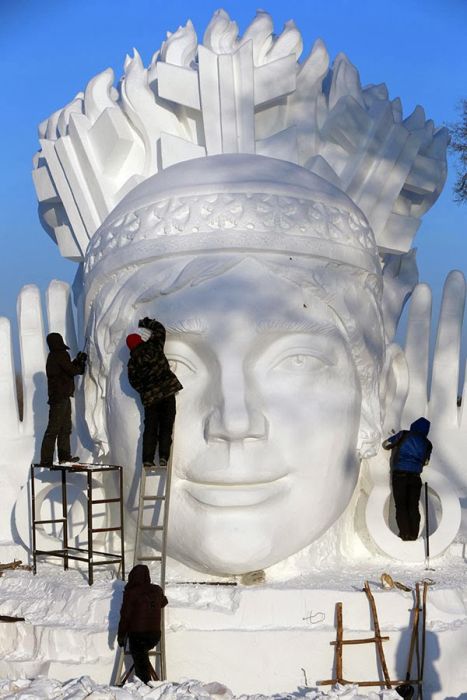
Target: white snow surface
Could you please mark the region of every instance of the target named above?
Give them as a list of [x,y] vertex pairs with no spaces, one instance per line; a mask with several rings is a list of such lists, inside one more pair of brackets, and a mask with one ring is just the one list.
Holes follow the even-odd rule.
[[[138,681],[127,683],[124,688],[96,684],[88,675],[64,683],[44,677],[31,680],[0,680],[0,698],[20,700],[47,700],[51,699],[70,700],[132,700],[139,698],[151,700],[267,700],[268,696],[262,695],[242,695],[236,696],[225,686],[217,682],[204,683],[194,680],[186,680],[180,684],[167,682],[152,682],[147,686]],[[400,698],[396,691],[390,690],[362,694],[356,685],[336,686],[326,692],[304,687],[293,693],[275,694],[271,696],[271,700],[296,700],[300,698],[309,700],[332,699],[337,698],[358,700],[365,698],[372,700],[389,700]]]
[[[446,666],[450,657],[461,660],[466,638],[467,616],[467,569],[463,552],[434,560],[434,570],[426,570],[420,565],[389,565],[378,560],[316,571],[314,576],[304,576],[289,580],[272,577],[262,586],[244,586],[239,579],[236,586],[203,585],[201,581],[190,583],[175,578],[166,587],[169,605],[166,627],[174,682],[163,682],[145,686],[137,680],[120,689],[110,686],[116,651],[116,634],[124,585],[111,570],[99,570],[94,585],[89,587],[84,570],[62,571],[58,565],[39,563],[37,576],[22,570],[6,571],[0,579],[0,614],[25,618],[25,622],[2,625],[0,641],[0,697],[27,700],[54,698],[69,700],[112,698],[118,700],[143,697],[170,700],[189,700],[196,698],[223,700],[326,698],[400,698],[394,691],[372,691],[354,686],[314,689],[319,678],[329,678],[332,666],[332,652],[329,645],[335,634],[334,609],[336,599],[344,601],[346,634],[368,636],[370,625],[367,602],[362,590],[364,581],[368,580],[375,595],[382,629],[397,645],[398,635],[406,632],[414,593],[382,589],[380,577],[384,571],[413,588],[415,582],[430,577],[434,583],[429,586],[427,630],[433,643],[442,650],[440,667],[432,648],[428,683],[437,683],[436,700],[455,694],[447,691],[453,686],[457,693],[467,687],[462,665]],[[313,656],[328,654],[315,675],[297,655],[301,647],[312,644]],[[284,660],[284,668],[273,667],[275,635],[279,635],[290,658]],[[228,678],[222,665],[230,654],[242,659]],[[349,663],[347,678],[373,677],[366,667],[357,674]],[[230,633],[243,629],[241,641],[229,651],[229,645],[234,644]],[[260,669],[258,662],[268,652],[273,655]],[[296,669],[288,676],[283,671],[287,665]]]

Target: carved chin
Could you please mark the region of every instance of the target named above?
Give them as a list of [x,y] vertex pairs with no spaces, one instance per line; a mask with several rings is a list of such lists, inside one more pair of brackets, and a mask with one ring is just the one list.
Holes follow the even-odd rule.
[[242,527],[237,519],[234,527],[229,525],[207,531],[201,547],[194,548],[190,551],[180,549],[181,542],[172,543],[170,536],[168,550],[169,555],[186,565],[196,570],[216,575],[241,575],[255,570],[266,569],[284,560],[300,551],[317,539],[330,527],[332,523],[322,524],[312,533],[308,532],[304,541],[301,537],[290,542],[290,532],[286,526],[282,526],[279,533],[271,533],[259,527],[246,529]]
[[352,469],[344,481],[335,475],[340,485],[331,504],[318,485],[314,491],[311,483],[306,484],[306,489],[297,483],[290,493],[287,489],[260,504],[241,507],[227,507],[200,505],[177,489],[171,504],[171,520],[169,531],[168,552],[170,556],[184,564],[200,571],[218,575],[241,574],[260,569],[265,569],[286,559],[308,546],[324,534],[342,514],[351,498],[358,476],[358,465],[354,460]]

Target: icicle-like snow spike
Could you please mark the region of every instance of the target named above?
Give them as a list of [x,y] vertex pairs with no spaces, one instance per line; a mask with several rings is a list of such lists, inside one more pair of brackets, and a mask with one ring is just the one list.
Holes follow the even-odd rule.
[[399,124],[402,120],[403,114],[402,104],[400,98],[395,98],[395,99],[391,101],[391,106],[393,114],[394,121]]
[[331,110],[337,103],[342,96],[352,96],[363,109],[365,105],[358,71],[349,60],[344,53],[339,53],[334,63],[331,87],[329,97],[329,109]]
[[412,113],[403,121],[403,125],[408,131],[413,131],[424,128],[425,124],[425,112],[423,108],[418,104]]
[[442,127],[435,131],[432,141],[424,151],[424,155],[439,160],[445,160],[446,154],[446,149],[449,143],[450,137],[448,129],[446,127]]
[[84,113],[83,112],[84,93],[81,92],[63,109],[58,121],[57,128],[59,136],[65,136],[67,133],[70,116],[72,113],[80,114]]
[[198,44],[195,29],[190,19],[187,24],[178,28],[176,32],[171,35],[163,45],[160,53],[160,57],[164,62],[181,67],[189,67],[194,59],[196,54]]
[[268,61],[273,61],[291,54],[295,54],[297,62],[303,50],[303,44],[302,37],[293,20],[289,20],[285,24],[283,31],[275,41],[268,54]]
[[47,121],[46,138],[49,140],[55,141],[57,138],[57,127],[59,118],[62,110],[60,109],[55,112],[51,115]]
[[263,10],[257,10],[256,16],[244,33],[241,44],[251,40],[253,44],[253,60],[255,65],[259,66],[267,62],[266,57],[273,44],[273,22],[270,14]]
[[203,44],[212,51],[217,54],[230,53],[234,51],[237,45],[238,35],[238,26],[236,22],[231,20],[229,15],[225,10],[221,9],[215,12],[205,32],[203,39]]
[[88,84],[85,90],[84,97],[84,112],[93,124],[99,116],[106,108],[115,106],[113,101],[110,96],[110,90],[115,77],[112,68],[108,68],[93,78]]
[[318,82],[320,83],[326,74],[329,68],[329,56],[325,44],[321,39],[317,39],[314,44],[310,53],[300,67],[297,78],[297,91],[301,90],[309,92],[316,86]]

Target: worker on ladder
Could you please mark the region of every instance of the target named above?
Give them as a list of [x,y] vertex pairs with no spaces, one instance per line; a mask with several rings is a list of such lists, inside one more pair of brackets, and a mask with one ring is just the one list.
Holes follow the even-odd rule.
[[124,592],[117,637],[118,645],[124,648],[128,637],[130,652],[133,658],[135,675],[146,685],[153,677],[149,657],[149,651],[157,645],[161,637],[161,610],[169,603],[161,587],[151,583],[149,568],[145,565],[139,564],[131,569]]
[[125,340],[130,351],[130,358],[128,362],[128,376],[131,386],[140,394],[144,409],[144,424],[142,458],[144,467],[151,467],[155,465],[154,461],[157,446],[159,443],[159,467],[167,466],[171,450],[173,428],[176,412],[175,394],[183,388],[176,376],[171,370],[164,352],[166,333],[164,326],[156,320],[146,317],[139,321],[137,332],[130,333]]

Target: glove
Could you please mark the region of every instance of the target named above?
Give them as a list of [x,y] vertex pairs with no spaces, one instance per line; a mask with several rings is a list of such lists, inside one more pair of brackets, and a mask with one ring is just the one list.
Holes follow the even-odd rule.
[[117,639],[117,643],[119,647],[124,647],[125,645],[125,637],[118,637]]
[[151,338],[152,332],[149,328],[147,328],[141,327],[139,332],[140,336],[144,342],[146,342]]
[[139,320],[138,325],[139,328],[150,328],[150,324],[152,323],[153,319],[148,318],[150,317],[146,317],[144,318]]
[[87,354],[84,352],[78,352],[78,353],[76,357],[77,361],[84,364],[87,360]]

